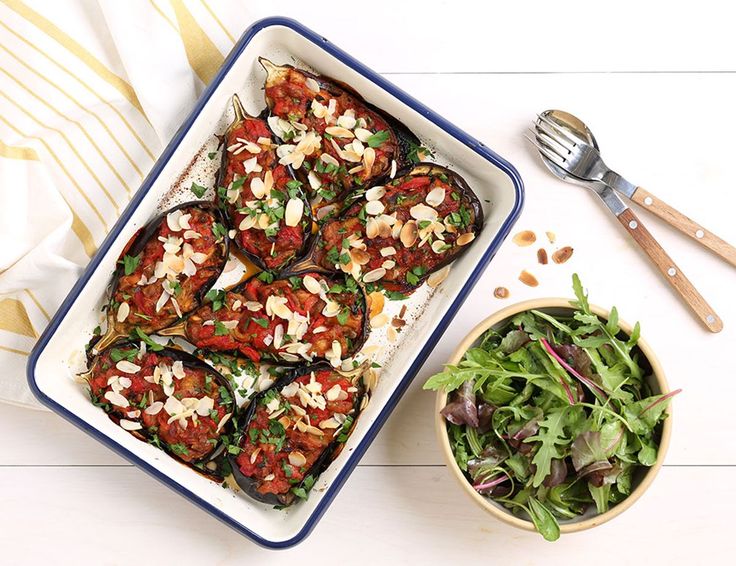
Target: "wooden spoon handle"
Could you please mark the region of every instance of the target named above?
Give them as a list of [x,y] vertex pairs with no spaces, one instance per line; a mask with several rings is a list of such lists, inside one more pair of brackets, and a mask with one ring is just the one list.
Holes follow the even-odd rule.
[[643,226],[632,210],[628,208],[617,217],[621,223],[633,238],[658,268],[667,281],[680,295],[710,332],[720,332],[724,325],[719,317],[688,279],[677,266],[648,230]]
[[637,187],[631,198],[635,202],[655,214],[674,227],[695,240],[712,251],[731,264],[736,266],[736,248],[709,231],[688,217],[653,195],[641,187]]

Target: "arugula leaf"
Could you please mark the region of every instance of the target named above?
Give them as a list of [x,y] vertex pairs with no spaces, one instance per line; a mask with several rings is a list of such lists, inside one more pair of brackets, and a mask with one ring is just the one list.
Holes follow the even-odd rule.
[[548,541],[554,541],[559,539],[560,535],[560,528],[558,523],[553,514],[541,503],[536,498],[532,497],[528,499],[529,509],[529,513],[532,520],[539,533]]
[[562,457],[560,446],[566,444],[567,440],[564,435],[564,428],[566,420],[567,407],[563,406],[549,413],[544,420],[540,421],[538,433],[534,436],[525,439],[525,443],[536,442],[540,443],[532,462],[537,467],[533,478],[533,487],[539,487],[550,472],[551,461]]

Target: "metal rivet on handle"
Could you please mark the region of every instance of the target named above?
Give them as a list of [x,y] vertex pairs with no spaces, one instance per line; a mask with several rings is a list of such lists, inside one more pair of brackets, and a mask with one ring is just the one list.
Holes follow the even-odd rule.
[[634,220],[633,220],[629,222],[629,226],[632,230],[637,228],[638,227],[638,223]]
[[674,276],[677,274],[677,270],[673,267],[670,267],[667,272],[669,276]]
[[704,237],[704,231],[701,229],[700,229],[695,232],[695,234],[696,238],[700,239]]
[[646,197],[644,200],[644,204],[648,206],[652,204],[653,203],[653,199],[650,197]]

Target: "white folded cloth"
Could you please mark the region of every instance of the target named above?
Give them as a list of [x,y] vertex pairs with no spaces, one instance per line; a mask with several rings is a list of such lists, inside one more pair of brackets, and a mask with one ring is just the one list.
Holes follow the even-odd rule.
[[40,408],[26,385],[25,369],[30,349],[116,219],[241,33],[256,17],[252,3],[217,0],[55,0],[6,0],[0,4],[0,368],[0,401]]

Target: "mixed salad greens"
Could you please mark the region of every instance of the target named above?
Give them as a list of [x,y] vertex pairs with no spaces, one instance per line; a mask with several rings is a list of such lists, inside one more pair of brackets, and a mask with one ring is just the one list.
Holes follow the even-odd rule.
[[430,378],[423,388],[451,392],[447,406],[442,410],[456,462],[477,491],[522,516],[528,516],[546,540],[556,540],[560,535],[559,520],[573,519],[594,505],[601,514],[630,495],[637,470],[656,463],[661,422],[667,417],[665,410],[670,400],[679,390],[663,395],[652,395],[646,379],[651,370],[637,347],[640,331],[638,322],[629,337],[618,328],[618,312],[614,306],[606,322],[592,312],[578,276],[572,276],[576,300],[572,316],[555,316],[535,310],[519,313],[502,327],[486,331],[478,346],[467,351],[461,362]]

